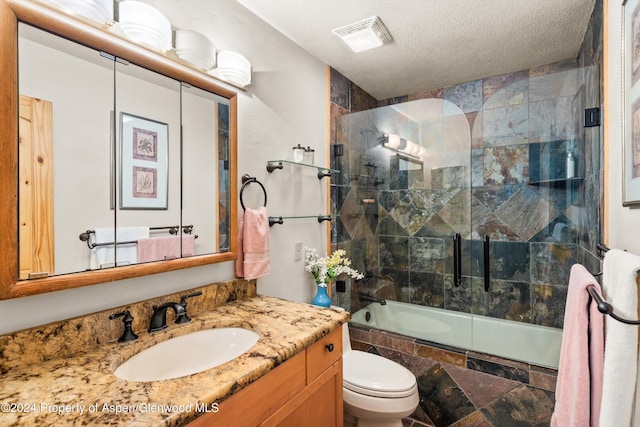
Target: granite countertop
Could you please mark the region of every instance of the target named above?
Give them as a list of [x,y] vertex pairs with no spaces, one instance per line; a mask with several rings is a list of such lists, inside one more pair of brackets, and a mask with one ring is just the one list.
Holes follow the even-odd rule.
[[[181,325],[170,324],[166,330],[151,334],[143,333],[137,341],[125,344],[115,343],[104,344],[72,357],[55,359],[12,369],[2,377],[0,391],[0,425],[25,425],[32,426],[55,425],[180,426],[192,421],[207,410],[214,412],[216,405],[303,350],[348,320],[350,314],[270,297],[257,296],[246,300],[235,301],[192,316],[193,322]],[[170,338],[198,330],[217,327],[243,327],[261,334],[257,344],[240,357],[207,371],[176,379],[151,382],[131,382],[117,378],[112,373],[118,365],[143,349]]]

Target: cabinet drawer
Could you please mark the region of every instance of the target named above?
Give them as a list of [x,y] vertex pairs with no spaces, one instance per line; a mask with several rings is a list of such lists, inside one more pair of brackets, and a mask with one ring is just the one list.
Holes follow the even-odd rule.
[[306,350],[306,373],[307,377],[306,384],[309,384],[339,359],[342,357],[342,327],[340,327],[318,341]]

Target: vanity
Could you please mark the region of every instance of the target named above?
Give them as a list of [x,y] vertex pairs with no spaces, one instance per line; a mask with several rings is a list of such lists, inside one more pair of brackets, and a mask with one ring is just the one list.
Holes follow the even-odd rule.
[[[255,294],[255,282],[235,280],[227,283],[218,283],[196,289],[203,292],[201,296],[190,299],[188,309],[192,322],[177,325],[169,312],[167,329],[152,333],[146,331],[152,306],[180,299],[180,293],[0,337],[2,384],[0,391],[0,402],[11,404],[0,415],[0,425],[26,425],[53,424],[66,425],[229,426],[342,426],[342,324],[349,319],[347,313]],[[205,371],[174,379],[145,382],[129,381],[118,378],[113,373],[118,366],[137,353],[167,339],[205,329],[230,327],[248,329],[258,333],[259,339],[248,351],[228,362]],[[134,317],[133,328],[140,338],[127,344],[115,342],[123,329],[121,320],[108,320],[109,315],[127,308]]]

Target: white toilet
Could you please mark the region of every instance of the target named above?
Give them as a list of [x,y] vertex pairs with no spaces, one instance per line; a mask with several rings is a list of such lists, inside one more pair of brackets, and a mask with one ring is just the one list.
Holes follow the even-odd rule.
[[409,370],[395,362],[377,355],[351,349],[348,326],[345,322],[343,326],[343,383],[344,423],[345,427],[402,427],[402,419],[412,414],[418,406],[419,397],[416,378]]

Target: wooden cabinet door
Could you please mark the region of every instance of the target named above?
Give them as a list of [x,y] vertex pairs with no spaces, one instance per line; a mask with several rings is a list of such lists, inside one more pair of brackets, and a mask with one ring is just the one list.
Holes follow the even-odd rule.
[[343,427],[342,358],[338,361],[313,381],[298,395],[282,408],[265,421],[261,426],[265,427],[298,427],[302,426],[309,427]]

